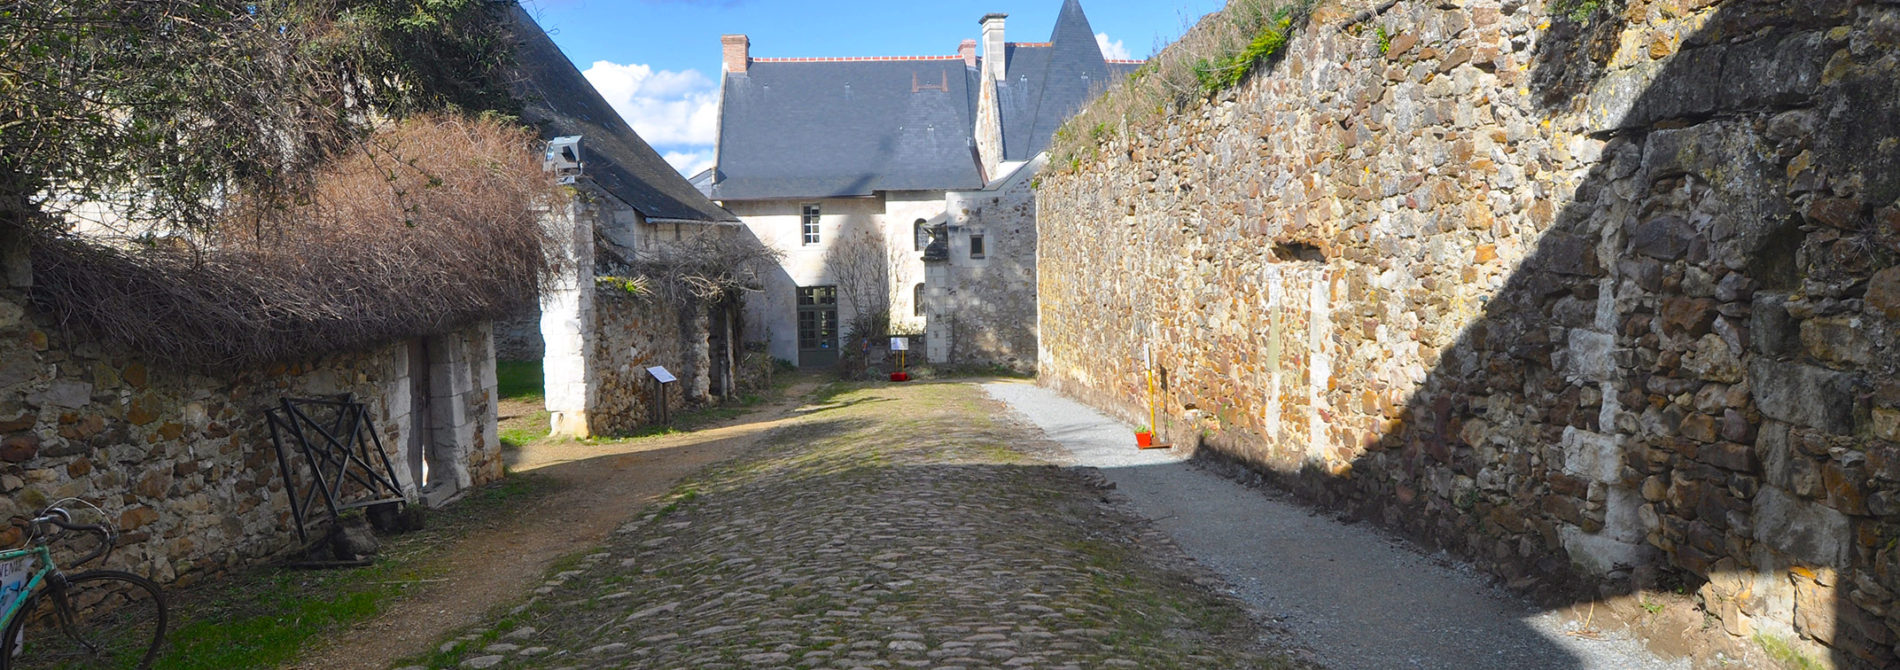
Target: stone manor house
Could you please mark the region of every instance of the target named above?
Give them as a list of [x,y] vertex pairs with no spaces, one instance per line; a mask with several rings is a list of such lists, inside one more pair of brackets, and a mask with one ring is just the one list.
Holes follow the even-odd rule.
[[834,365],[860,311],[888,310],[892,334],[924,334],[928,362],[1033,366],[1036,359],[1035,206],[1029,182],[1040,166],[1039,156],[1060,124],[1112,81],[1133,72],[1140,62],[1105,60],[1079,0],[1064,0],[1049,42],[1006,42],[1004,13],[981,17],[981,41],[964,40],[956,55],[852,58],[753,58],[747,35],[723,36],[723,83],[715,168],[694,180],[759,239],[785,252],[779,271],[767,279],[765,294],[747,299],[747,339],[766,342],[772,355],[805,366]]

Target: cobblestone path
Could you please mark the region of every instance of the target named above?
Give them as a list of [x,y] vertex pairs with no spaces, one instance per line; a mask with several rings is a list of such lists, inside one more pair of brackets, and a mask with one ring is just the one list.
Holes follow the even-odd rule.
[[633,520],[600,549],[561,565],[533,599],[498,620],[454,639],[414,667],[679,668],[1299,668],[1271,646],[1280,634],[1259,626],[1161,534],[1123,508],[1098,473],[1050,467],[1031,454],[1048,443],[1030,442],[1022,425],[1002,423],[1000,407],[963,383],[876,386],[832,395],[769,440],[759,452],[689,479],[671,501]]

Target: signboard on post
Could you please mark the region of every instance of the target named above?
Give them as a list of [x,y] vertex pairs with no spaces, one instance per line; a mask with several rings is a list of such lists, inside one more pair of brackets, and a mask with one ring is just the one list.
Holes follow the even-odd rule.
[[678,381],[676,377],[662,366],[653,366],[645,369],[655,381],[655,413],[654,420],[661,425],[670,424],[670,410],[668,406],[668,397],[666,385]]
[[894,352],[909,351],[908,337],[892,337],[890,343],[890,350]]

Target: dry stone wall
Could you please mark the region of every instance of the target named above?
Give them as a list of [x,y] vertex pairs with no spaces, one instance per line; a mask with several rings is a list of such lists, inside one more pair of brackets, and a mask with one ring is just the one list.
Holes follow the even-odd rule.
[[[413,370],[410,341],[306,362],[211,374],[187,371],[110,352],[95,343],[66,334],[34,312],[22,281],[12,288],[0,288],[0,495],[0,520],[27,515],[51,502],[74,497],[99,506],[124,534],[109,563],[166,582],[188,582],[282,554],[299,544],[273,444],[262,412],[283,397],[332,397],[349,392],[366,404],[405,486],[414,486],[404,453],[417,426],[429,425],[432,478],[449,482],[445,493],[500,478],[502,466],[495,416],[492,339],[486,325],[426,339],[438,358],[427,370]],[[413,375],[431,375],[429,417],[413,416]],[[0,546],[18,546],[18,529],[0,530]]]
[[1628,0],[1584,25],[1562,19],[1538,1],[1444,0],[1437,2],[1322,2],[1281,60],[1239,88],[1154,126],[1122,128],[1077,170],[1046,171],[1039,195],[1040,371],[1046,383],[1147,422],[1144,347],[1153,350],[1164,434],[1255,466],[1321,502],[1361,514],[1453,550],[1513,584],[1588,599],[1684,583],[1731,634],[1781,636],[1838,666],[1895,666],[1900,623],[1900,373],[1900,3],[1885,1]]
[[588,414],[592,432],[597,435],[623,434],[652,423],[659,401],[648,367],[663,366],[680,381],[666,386],[668,407],[674,412],[709,401],[709,376],[708,317],[703,307],[684,307],[655,298],[613,294],[612,287],[596,290],[594,354],[590,363],[596,376],[595,400]]

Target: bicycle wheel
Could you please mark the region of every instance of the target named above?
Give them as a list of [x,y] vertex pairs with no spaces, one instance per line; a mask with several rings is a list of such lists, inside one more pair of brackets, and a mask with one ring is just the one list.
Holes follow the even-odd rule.
[[54,588],[36,591],[0,639],[0,670],[111,670],[148,668],[157,657],[166,626],[166,604],[158,585],[144,578],[124,572],[99,570],[68,577],[64,595],[71,608],[71,626],[62,626],[59,598]]

